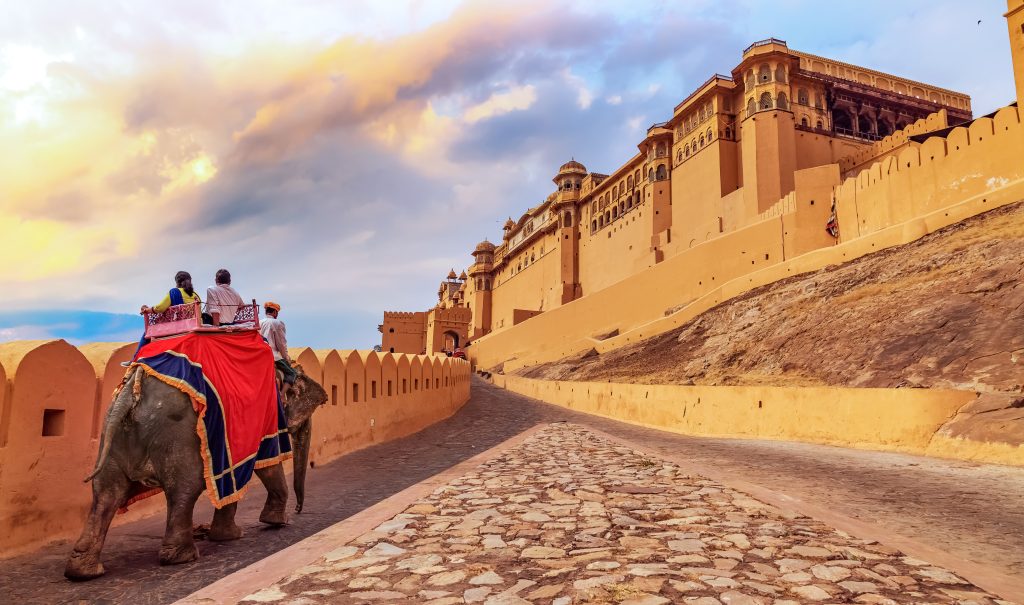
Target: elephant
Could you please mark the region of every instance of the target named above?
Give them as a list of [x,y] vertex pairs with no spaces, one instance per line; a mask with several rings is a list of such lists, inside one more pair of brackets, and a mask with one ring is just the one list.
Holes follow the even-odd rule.
[[[199,558],[193,535],[193,508],[205,486],[199,436],[195,433],[198,417],[187,395],[135,367],[130,369],[106,416],[95,469],[86,480],[92,482],[93,499],[85,526],[67,561],[64,574],[70,580],[88,580],[104,575],[101,553],[108,529],[116,511],[125,505],[130,497],[156,487],[164,489],[167,510],[165,535],[159,553],[160,563],[164,565],[187,563]],[[293,437],[294,481],[297,503],[296,512],[301,512],[304,495],[304,481],[309,452],[313,411],[328,400],[325,390],[297,367],[299,377],[284,402],[290,433]],[[277,464],[254,471],[267,489],[267,498],[260,516],[261,522],[274,526],[287,525],[288,489],[283,466]],[[241,538],[242,531],[234,522],[237,502],[215,510],[207,539],[218,541]]]

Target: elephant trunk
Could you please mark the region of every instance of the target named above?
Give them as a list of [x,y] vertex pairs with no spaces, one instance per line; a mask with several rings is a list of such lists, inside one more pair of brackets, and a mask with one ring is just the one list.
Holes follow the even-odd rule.
[[[87,483],[92,480],[102,469],[109,454],[113,436],[117,428],[135,405],[141,398],[141,389],[144,372],[141,368],[137,368],[132,376],[125,382],[124,386],[120,391],[107,414],[104,426],[100,437],[101,441],[100,450],[94,469],[83,481]],[[127,393],[129,384],[132,386],[131,393]]]

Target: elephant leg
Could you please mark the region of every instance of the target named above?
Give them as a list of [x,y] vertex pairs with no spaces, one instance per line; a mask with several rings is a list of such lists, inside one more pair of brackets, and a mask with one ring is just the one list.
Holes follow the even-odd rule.
[[199,555],[193,536],[193,510],[196,502],[203,489],[202,478],[197,481],[184,481],[177,483],[172,487],[165,487],[167,507],[167,519],[164,539],[159,552],[159,557],[161,565],[170,565],[190,562],[198,559]]
[[93,496],[91,508],[84,528],[67,561],[64,574],[70,580],[89,580],[103,575],[105,571],[100,559],[101,553],[110,524],[117,510],[125,503],[130,485],[129,479],[116,468],[106,468],[92,482]]
[[222,508],[216,509],[214,515],[207,538],[212,541],[226,541],[238,539],[242,537],[243,533],[242,529],[235,523],[235,516],[237,509],[237,502],[223,506]]
[[311,433],[312,417],[309,417],[295,428],[291,434],[293,451],[293,485],[296,499],[295,514],[302,513],[304,499],[304,488],[309,456]]
[[282,526],[288,523],[286,508],[288,497],[288,489],[283,466],[279,463],[271,466],[262,468],[255,471],[265,487],[267,492],[267,499],[259,519],[263,523],[275,526]]

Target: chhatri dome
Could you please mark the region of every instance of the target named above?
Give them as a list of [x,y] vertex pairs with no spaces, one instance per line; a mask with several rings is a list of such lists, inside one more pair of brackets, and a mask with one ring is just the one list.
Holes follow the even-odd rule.
[[477,244],[474,250],[475,253],[484,252],[493,252],[495,249],[495,245],[487,240],[485,240]]
[[516,223],[512,219],[510,216],[505,223],[504,225],[504,229],[507,230],[514,228]]
[[459,276],[459,279],[463,281],[467,280],[469,278],[468,277],[465,271],[463,270]]
[[578,174],[584,176],[588,174],[587,170],[583,164],[572,159],[570,161],[562,165],[559,169],[557,176],[561,176],[573,174]]
[[456,272],[455,274],[454,269],[451,269],[447,277],[450,280],[455,280],[457,277]]

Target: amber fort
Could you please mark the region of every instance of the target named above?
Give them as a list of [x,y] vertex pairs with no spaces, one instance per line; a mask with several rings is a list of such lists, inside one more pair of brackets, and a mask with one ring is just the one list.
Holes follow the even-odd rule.
[[[450,351],[471,342],[468,352],[480,367],[520,367],[597,346],[611,347],[626,332],[656,333],[668,310],[691,306],[712,294],[720,300],[750,278],[803,257],[808,262],[826,262],[830,251],[849,261],[872,238],[903,241],[934,229],[934,214],[950,207],[985,209],[1020,197],[1024,150],[1017,102],[986,116],[974,116],[968,94],[792,49],[784,40],[770,38],[754,42],[739,53],[739,62],[729,74],[714,74],[667,112],[665,121],[651,125],[628,162],[602,174],[585,166],[585,151],[553,170],[553,190],[470,251],[472,262],[463,269],[453,269],[439,287],[436,307],[423,312],[386,312],[381,326],[383,351],[415,353]],[[1008,17],[1018,97],[1024,88],[1020,2],[1011,2]],[[888,243],[871,242],[866,249],[875,250]]]

